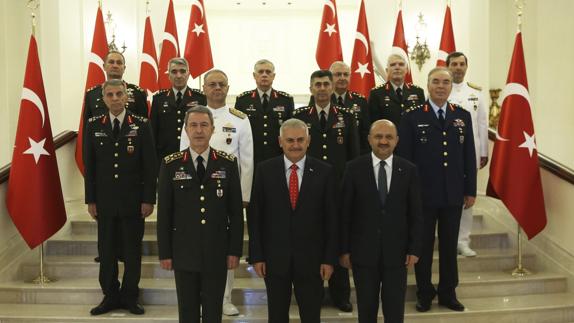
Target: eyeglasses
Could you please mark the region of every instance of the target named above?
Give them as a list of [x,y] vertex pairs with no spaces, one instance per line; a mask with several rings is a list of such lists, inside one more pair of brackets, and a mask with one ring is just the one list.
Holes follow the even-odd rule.
[[332,76],[341,77],[343,76],[346,77],[350,76],[350,73],[348,72],[337,72],[332,74],[334,75]]

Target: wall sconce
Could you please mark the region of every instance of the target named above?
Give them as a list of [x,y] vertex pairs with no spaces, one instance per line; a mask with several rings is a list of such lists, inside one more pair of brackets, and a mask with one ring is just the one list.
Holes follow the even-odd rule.
[[[418,17],[418,21],[415,27],[416,33],[416,43],[412,51],[410,56],[411,60],[414,60],[420,71],[425,62],[430,58],[430,52],[426,42],[426,35],[427,25],[425,21],[424,22],[424,17],[422,13],[419,13]],[[424,39],[424,43],[421,43],[421,39]]]
[[[112,14],[110,11],[108,11],[106,21],[105,20],[107,38],[110,39],[111,37],[111,42],[109,42],[108,47],[110,51],[117,51],[122,53],[122,55],[125,51],[127,47],[124,40],[121,52],[115,43],[116,36],[115,33],[116,32],[117,24],[113,21]],[[110,34],[111,32],[111,36],[110,38]]]

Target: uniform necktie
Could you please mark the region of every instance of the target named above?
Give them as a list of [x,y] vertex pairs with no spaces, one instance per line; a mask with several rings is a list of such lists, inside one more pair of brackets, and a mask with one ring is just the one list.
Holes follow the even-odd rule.
[[386,201],[387,193],[387,178],[385,168],[386,162],[384,161],[380,161],[378,175],[378,187],[379,195],[381,202],[384,208],[384,206]]
[[115,118],[113,122],[114,126],[113,127],[113,133],[114,139],[118,139],[120,131],[120,123],[118,118]]
[[289,179],[289,192],[291,205],[293,210],[296,208],[299,191],[298,182],[298,177],[297,173],[298,167],[295,163],[290,166],[291,172]]
[[322,130],[326,130],[326,114],[324,110],[323,109],[320,113],[320,125],[322,129]]
[[182,94],[183,93],[179,92],[178,91],[177,96],[176,102],[177,106],[179,106],[182,100]]
[[205,174],[205,167],[203,164],[203,158],[200,154],[196,159],[197,163],[196,169],[197,175],[201,183],[202,180],[203,182],[203,178]]
[[340,107],[344,107],[344,104],[342,96],[338,96],[338,100],[337,102]]
[[403,95],[402,90],[400,87],[396,89],[396,93],[399,100],[400,101],[402,102],[403,100]]
[[268,97],[267,93],[265,93],[263,94],[263,98],[262,105],[263,111],[267,111],[269,103]]
[[441,107],[440,109],[439,107],[438,111],[439,117],[438,116],[439,122],[442,128],[446,127],[445,126],[445,121],[444,112]]

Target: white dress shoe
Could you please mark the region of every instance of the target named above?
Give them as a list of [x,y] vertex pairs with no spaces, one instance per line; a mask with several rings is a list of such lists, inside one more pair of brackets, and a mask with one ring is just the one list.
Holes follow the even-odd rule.
[[239,314],[239,311],[236,306],[229,302],[223,304],[223,308],[222,310],[224,315],[229,316],[235,316]]
[[457,249],[459,254],[466,257],[474,257],[478,254],[473,250],[466,244],[459,244]]

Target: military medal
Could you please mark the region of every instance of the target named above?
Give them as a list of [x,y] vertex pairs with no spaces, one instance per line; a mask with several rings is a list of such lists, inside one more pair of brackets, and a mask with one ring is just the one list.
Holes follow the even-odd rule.
[[342,136],[338,136],[337,139],[337,143],[339,144],[343,144],[344,142],[344,137]]
[[460,143],[463,144],[464,142],[464,135],[460,135],[459,138]]
[[223,189],[221,188],[217,188],[216,193],[218,198],[219,196],[219,198],[223,197]]
[[229,146],[232,142],[232,140],[231,135],[227,135],[229,136],[226,138],[226,142]]
[[135,149],[133,145],[129,145],[128,144],[127,149],[128,154],[132,154],[133,153]]

